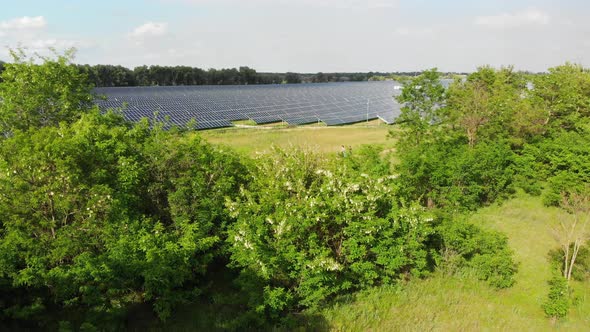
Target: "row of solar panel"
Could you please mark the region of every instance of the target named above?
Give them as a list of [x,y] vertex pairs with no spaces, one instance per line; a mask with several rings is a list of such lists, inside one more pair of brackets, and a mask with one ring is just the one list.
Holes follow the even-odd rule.
[[282,121],[292,124],[303,124],[321,121],[329,125],[338,125],[378,118],[388,123],[392,123],[399,112],[399,106],[391,96],[396,92],[391,82],[365,83],[351,83],[279,86],[235,87],[211,87],[207,86],[189,87],[112,88],[97,89],[96,93],[106,95],[106,99],[102,99],[95,101],[101,109],[117,108],[122,110],[128,120],[137,121],[143,117],[153,118],[156,113],[159,119],[168,118],[171,124],[183,126],[193,119],[197,122],[197,128],[202,129],[232,126],[231,121],[249,119],[261,124]]

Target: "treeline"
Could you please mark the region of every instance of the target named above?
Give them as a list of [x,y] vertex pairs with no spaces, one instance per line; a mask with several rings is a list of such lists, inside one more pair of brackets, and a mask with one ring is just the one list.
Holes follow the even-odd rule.
[[98,87],[143,86],[205,85],[235,85],[258,84],[283,84],[306,83],[344,82],[353,81],[366,81],[377,75],[388,75],[384,73],[328,73],[306,74],[288,72],[284,73],[260,73],[251,68],[247,67],[220,69],[211,69],[205,70],[200,68],[185,66],[141,66],[130,69],[122,66],[108,65],[78,65],[80,71],[87,75],[91,83]]
[[[383,73],[385,72],[377,72],[325,73],[321,72],[315,73],[262,73],[246,66],[234,68],[215,69],[211,68],[207,70],[195,67],[185,66],[165,66],[153,65],[149,66],[143,65],[131,69],[118,65],[85,65],[77,65],[79,70],[87,75],[90,82],[96,87],[154,86],[199,85],[226,85],[271,84],[320,83],[343,82],[378,81],[393,80],[402,82],[412,77],[422,74],[418,71]],[[449,73],[444,74],[444,78],[451,78],[457,75],[467,75],[467,73]],[[0,73],[4,70],[3,62],[0,60]]]

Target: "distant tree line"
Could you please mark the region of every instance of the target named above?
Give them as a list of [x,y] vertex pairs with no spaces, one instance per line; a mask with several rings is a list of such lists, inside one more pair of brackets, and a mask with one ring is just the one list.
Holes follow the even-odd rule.
[[79,70],[87,75],[91,83],[97,87],[144,86],[206,85],[237,85],[270,84],[321,83],[333,82],[366,81],[375,76],[384,77],[392,74],[375,72],[361,73],[296,73],[292,72],[282,73],[259,73],[254,69],[244,66],[237,68],[212,69],[205,70],[197,67],[181,66],[161,66],[157,65],[136,67],[131,69],[118,65],[87,65],[78,65]]
[[[316,73],[296,73],[292,72],[278,73],[257,72],[256,70],[246,66],[242,66],[238,68],[209,69],[205,70],[197,67],[183,66],[175,66],[145,65],[136,67],[132,69],[119,65],[106,65],[102,64],[94,65],[86,64],[82,65],[76,65],[81,72],[87,75],[90,83],[97,87],[151,86],[202,85],[233,85],[317,83],[375,81],[383,81],[387,80],[404,81],[408,78],[420,75],[420,71],[396,72],[351,72],[329,73],[320,72]],[[451,78],[457,75],[467,75],[467,73],[450,73],[443,73],[443,77]],[[3,70],[5,62],[0,61],[0,74]]]

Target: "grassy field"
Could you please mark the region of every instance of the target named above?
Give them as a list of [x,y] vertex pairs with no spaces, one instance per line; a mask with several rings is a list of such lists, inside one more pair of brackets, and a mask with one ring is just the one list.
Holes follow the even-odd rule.
[[322,312],[326,329],[344,331],[471,331],[490,330],[513,331],[586,331],[590,330],[590,284],[574,283],[574,293],[578,300],[566,320],[553,323],[545,317],[541,305],[545,300],[548,290],[547,282],[551,276],[547,253],[558,246],[551,234],[551,228],[561,213],[557,209],[544,207],[538,197],[521,195],[498,206],[484,208],[472,217],[472,221],[486,227],[502,231],[508,236],[510,245],[514,249],[519,268],[515,285],[509,289],[497,291],[468,276],[457,276],[451,277],[438,275],[425,280],[412,281],[400,288],[379,288],[366,292]]
[[386,138],[388,133],[393,127],[373,121],[368,124],[362,123],[354,125],[338,127],[314,126],[306,126],[290,128],[267,126],[258,126],[254,128],[233,128],[212,130],[200,132],[202,137],[212,143],[226,145],[231,147],[240,152],[252,155],[258,152],[264,153],[273,145],[285,148],[292,146],[303,146],[312,148],[325,153],[338,153],[343,145],[354,148],[364,144],[379,144],[391,149],[394,140]]

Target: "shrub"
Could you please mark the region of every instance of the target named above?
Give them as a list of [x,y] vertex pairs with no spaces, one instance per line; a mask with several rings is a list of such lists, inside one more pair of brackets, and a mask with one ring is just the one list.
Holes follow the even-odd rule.
[[420,146],[405,152],[396,170],[400,175],[400,193],[408,200],[422,200],[422,204],[432,207],[439,207],[459,211],[474,210],[483,205],[489,204],[502,197],[512,191],[513,171],[512,167],[514,155],[509,146],[501,142],[475,145],[474,149],[462,144],[461,139],[445,139]]
[[454,253],[451,257],[443,255],[439,259],[439,266],[448,271],[459,271],[467,269],[472,270],[480,280],[485,280],[491,285],[498,288],[506,288],[514,285],[514,276],[517,270],[517,266],[513,260],[506,236],[497,232],[484,230],[477,226],[461,220],[446,221],[441,223],[437,228],[437,233],[440,237],[440,249],[442,253]]
[[146,121],[132,127],[114,114],[101,115],[93,111],[70,125],[18,131],[11,137],[0,142],[0,282],[3,294],[16,294],[2,303],[2,311],[11,317],[40,319],[41,314],[52,309],[81,311],[99,321],[106,320],[101,315],[122,315],[130,304],[149,303],[163,320],[167,317],[175,304],[193,298],[202,290],[202,277],[212,260],[219,252],[228,219],[223,207],[224,197],[234,195],[245,173],[236,157],[218,151],[196,138],[180,137],[175,133],[152,129]]
[[429,258],[433,252],[425,245],[433,230],[432,219],[418,207],[403,208],[397,205],[391,177],[373,178],[356,174],[345,164],[332,162],[310,152],[295,149],[288,151],[276,150],[272,156],[259,159],[253,172],[254,180],[248,187],[241,190],[239,198],[227,202],[228,209],[237,220],[231,227],[229,237],[232,264],[254,281],[245,285],[250,290],[259,289],[258,303],[251,303],[250,308],[270,318],[279,317],[288,310],[316,306],[339,294],[412,276],[423,276],[432,268]]
[[549,282],[550,288],[547,301],[543,304],[543,308],[547,317],[554,318],[562,318],[567,316],[571,303],[568,285],[566,279],[562,276],[556,274]]

